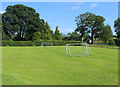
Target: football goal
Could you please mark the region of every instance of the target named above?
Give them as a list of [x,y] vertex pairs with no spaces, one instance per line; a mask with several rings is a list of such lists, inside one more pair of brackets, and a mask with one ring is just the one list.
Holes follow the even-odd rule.
[[49,47],[53,46],[53,42],[42,42],[41,44],[41,48],[45,47],[43,46],[48,46]]
[[92,54],[91,49],[90,49],[88,44],[86,43],[68,43],[70,44],[66,44],[66,55],[69,56],[82,56],[91,55]]

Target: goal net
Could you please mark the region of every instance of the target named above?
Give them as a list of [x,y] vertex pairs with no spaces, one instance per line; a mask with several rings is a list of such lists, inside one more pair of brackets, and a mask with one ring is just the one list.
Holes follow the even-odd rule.
[[68,43],[70,44],[66,44],[66,55],[73,56],[82,56],[91,55],[92,54],[91,50],[88,45],[87,43]]
[[42,42],[41,44],[41,48],[43,48],[45,46],[49,46],[49,47],[53,46],[53,42]]

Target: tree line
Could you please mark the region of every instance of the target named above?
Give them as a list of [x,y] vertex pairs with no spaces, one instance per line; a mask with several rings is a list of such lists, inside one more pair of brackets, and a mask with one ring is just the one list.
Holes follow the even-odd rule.
[[[2,34],[2,40],[7,40],[11,39],[17,41],[32,41],[49,40],[68,40],[66,41],[72,40],[79,41],[83,40],[84,41],[89,38],[90,39],[91,39],[93,44],[94,40],[101,40],[107,43],[107,41],[112,40],[113,40],[113,34],[110,25],[107,24],[107,25],[104,24],[105,18],[99,15],[96,15],[92,13],[88,12],[78,15],[80,16],[75,17],[75,22],[77,26],[77,27],[74,32],[70,33],[67,34],[67,36],[60,33],[59,28],[57,25],[54,33],[50,26],[45,20],[40,18],[39,15],[34,8],[28,7],[21,4],[18,4],[13,6],[9,6],[6,8],[6,12],[2,14],[2,31],[0,31]],[[117,38],[120,38],[120,18],[119,18],[114,21],[114,25],[115,31],[117,35]]]
[[[81,14],[75,18],[75,20],[77,27],[74,32],[70,33],[68,33],[68,36],[64,37],[64,40],[86,40],[88,38],[92,40],[92,44],[94,40],[101,40],[106,43],[108,42],[106,41],[111,41],[109,40],[113,41],[113,35],[110,25],[106,24],[106,25],[104,24],[105,18],[101,16],[93,14],[94,13],[87,12],[83,14]],[[117,38],[120,38],[120,18],[119,18],[114,21],[114,25],[115,31],[117,35]]]
[[49,22],[45,22],[44,19],[40,19],[39,17],[39,13],[36,13],[35,9],[19,4],[18,5],[10,6],[9,5],[6,9],[6,11],[3,15],[2,13],[2,30],[3,38],[2,38],[3,40],[8,39],[9,39],[9,38],[17,41],[21,41],[26,40],[26,41],[35,40],[41,40],[39,39],[46,40],[61,40],[62,38],[60,33],[58,29],[58,25],[56,28],[55,32],[54,34],[50,27],[48,23]]

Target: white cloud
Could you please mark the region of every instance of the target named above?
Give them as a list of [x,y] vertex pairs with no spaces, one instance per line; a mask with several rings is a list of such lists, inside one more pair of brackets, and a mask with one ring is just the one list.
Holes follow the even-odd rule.
[[74,10],[77,10],[81,7],[78,6],[76,6],[71,8]]
[[73,32],[74,30],[70,28],[61,28],[60,31],[61,33],[66,34]]
[[75,6],[72,7],[72,10],[76,10],[80,9],[80,5],[84,3],[85,2],[76,2],[78,3],[73,3]]
[[[59,27],[60,33],[67,34],[73,32],[74,30],[70,28],[60,28]],[[55,29],[53,29],[53,32],[55,32]]]
[[0,14],[2,14],[6,11],[0,11]]
[[90,7],[93,8],[98,6],[98,4],[94,4],[96,3],[92,4],[91,3]]

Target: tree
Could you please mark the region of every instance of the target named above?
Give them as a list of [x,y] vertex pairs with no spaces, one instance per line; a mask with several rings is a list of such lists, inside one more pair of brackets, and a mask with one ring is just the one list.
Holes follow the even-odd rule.
[[35,32],[33,35],[33,41],[37,41],[41,40],[41,32]]
[[75,31],[80,33],[81,37],[84,37],[86,33],[89,34],[87,33],[91,33],[92,44],[93,42],[93,37],[94,37],[100,32],[101,28],[102,25],[105,20],[102,16],[98,16],[94,14],[87,12],[88,13],[80,14],[80,15],[76,17],[75,21],[77,25],[77,27]]
[[116,32],[118,38],[120,38],[120,18],[119,18],[115,20],[114,23],[115,32]]
[[55,34],[54,35],[54,39],[57,40],[62,40],[62,36],[59,32],[58,26],[56,26]]
[[35,9],[19,4],[18,5],[10,6],[7,7],[6,11],[2,16],[3,27],[5,34],[9,36],[10,37],[17,37],[17,40],[23,40],[24,37],[27,40],[32,40],[32,36],[34,33],[35,32],[39,30],[40,28],[41,30],[41,28],[40,24],[41,26],[39,15],[39,13],[36,13]]
[[9,36],[7,36],[4,32],[3,28],[2,27],[2,14],[0,14],[0,41],[3,40],[9,40],[10,39]]
[[72,40],[79,41],[80,39],[80,35],[75,32],[70,33],[66,34],[68,35],[68,40]]
[[105,42],[106,45],[107,41],[114,39],[113,38],[113,36],[112,31],[110,25],[107,24],[106,26],[103,26],[102,31],[100,37],[101,35],[101,40]]
[[53,38],[53,31],[51,30],[49,25],[47,21],[46,23],[42,18],[41,21],[41,29],[34,33],[33,41],[40,39],[39,40],[41,39],[44,40],[52,40]]
[[2,24],[1,20],[2,14],[0,14],[0,42],[2,39]]
[[49,25],[48,22],[46,22],[45,27],[46,40],[52,40],[53,36],[53,31],[51,30]]

